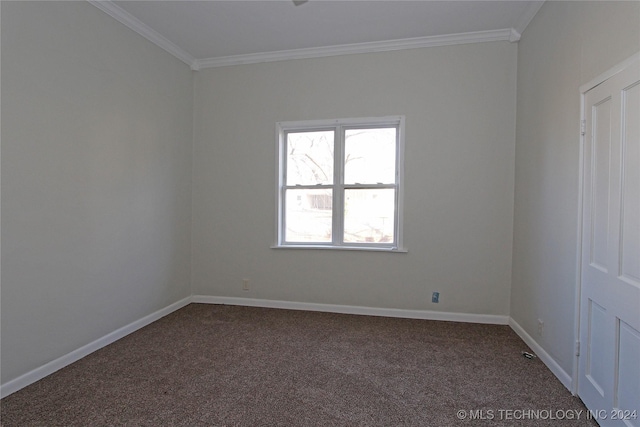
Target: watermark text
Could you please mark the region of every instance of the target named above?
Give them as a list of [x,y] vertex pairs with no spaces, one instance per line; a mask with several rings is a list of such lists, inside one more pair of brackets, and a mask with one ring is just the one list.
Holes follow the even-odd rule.
[[578,420],[582,419],[603,420],[637,420],[639,415],[637,410],[624,410],[620,409],[604,410],[560,409],[541,409],[524,408],[520,409],[461,409],[456,412],[456,417],[460,420]]

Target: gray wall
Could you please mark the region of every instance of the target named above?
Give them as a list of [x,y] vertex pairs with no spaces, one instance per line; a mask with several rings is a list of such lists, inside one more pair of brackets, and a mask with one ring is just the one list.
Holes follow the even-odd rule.
[[187,66],[86,2],[2,2],[2,201],[2,259],[1,342],[2,384],[191,294],[190,273],[192,99],[192,73]]
[[[187,66],[85,2],[2,3],[2,295],[1,310],[2,384],[191,294],[240,297],[511,316],[551,354],[567,372],[571,372],[577,244],[579,86],[640,49],[640,3],[546,2],[518,45],[502,42],[247,65],[199,71],[194,78]],[[276,121],[406,115],[405,254],[269,249],[275,240]],[[537,318],[545,320],[545,336],[535,334]],[[432,290],[442,292],[439,306],[429,303]],[[250,279],[251,291],[242,292],[242,278]]]
[[[193,294],[258,298],[303,302],[500,315],[509,314],[513,202],[517,45],[506,42],[487,43],[246,65],[203,70],[195,75],[193,238]],[[406,115],[405,209],[404,234],[408,254],[313,250],[270,249],[276,234],[276,122],[281,121],[381,116]],[[431,304],[431,291],[441,292],[441,304]],[[242,278],[249,278],[251,291],[242,291]]]
[[[580,93],[579,87],[640,50],[640,2],[563,2],[547,1],[525,31],[519,43],[514,237],[511,315],[558,363],[571,376],[573,353],[578,226]],[[537,318],[545,322],[543,337],[537,334]]]

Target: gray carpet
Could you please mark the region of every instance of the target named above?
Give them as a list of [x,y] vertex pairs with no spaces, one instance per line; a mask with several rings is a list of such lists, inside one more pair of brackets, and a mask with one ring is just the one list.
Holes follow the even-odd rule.
[[[568,392],[539,359],[528,360],[520,354],[528,348],[508,326],[470,324],[216,305],[192,304],[3,399],[0,403],[1,426],[404,426],[496,425],[513,426],[594,426],[593,421],[587,420],[582,403]],[[583,411],[578,420],[557,420],[571,411]],[[458,411],[464,411],[465,419],[459,419]]]

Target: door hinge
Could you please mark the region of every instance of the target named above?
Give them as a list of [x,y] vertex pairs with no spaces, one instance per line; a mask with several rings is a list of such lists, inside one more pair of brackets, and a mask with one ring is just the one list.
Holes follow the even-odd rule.
[[576,341],[575,344],[575,356],[580,356],[580,341]]
[[586,120],[582,120],[581,123],[580,128],[581,134],[583,137],[586,133]]

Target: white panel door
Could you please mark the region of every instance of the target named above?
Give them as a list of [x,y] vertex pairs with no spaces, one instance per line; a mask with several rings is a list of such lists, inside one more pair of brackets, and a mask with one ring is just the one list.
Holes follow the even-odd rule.
[[615,426],[640,427],[640,61],[635,61],[623,70],[585,94],[585,138],[581,288],[580,343],[578,394],[602,426]]

